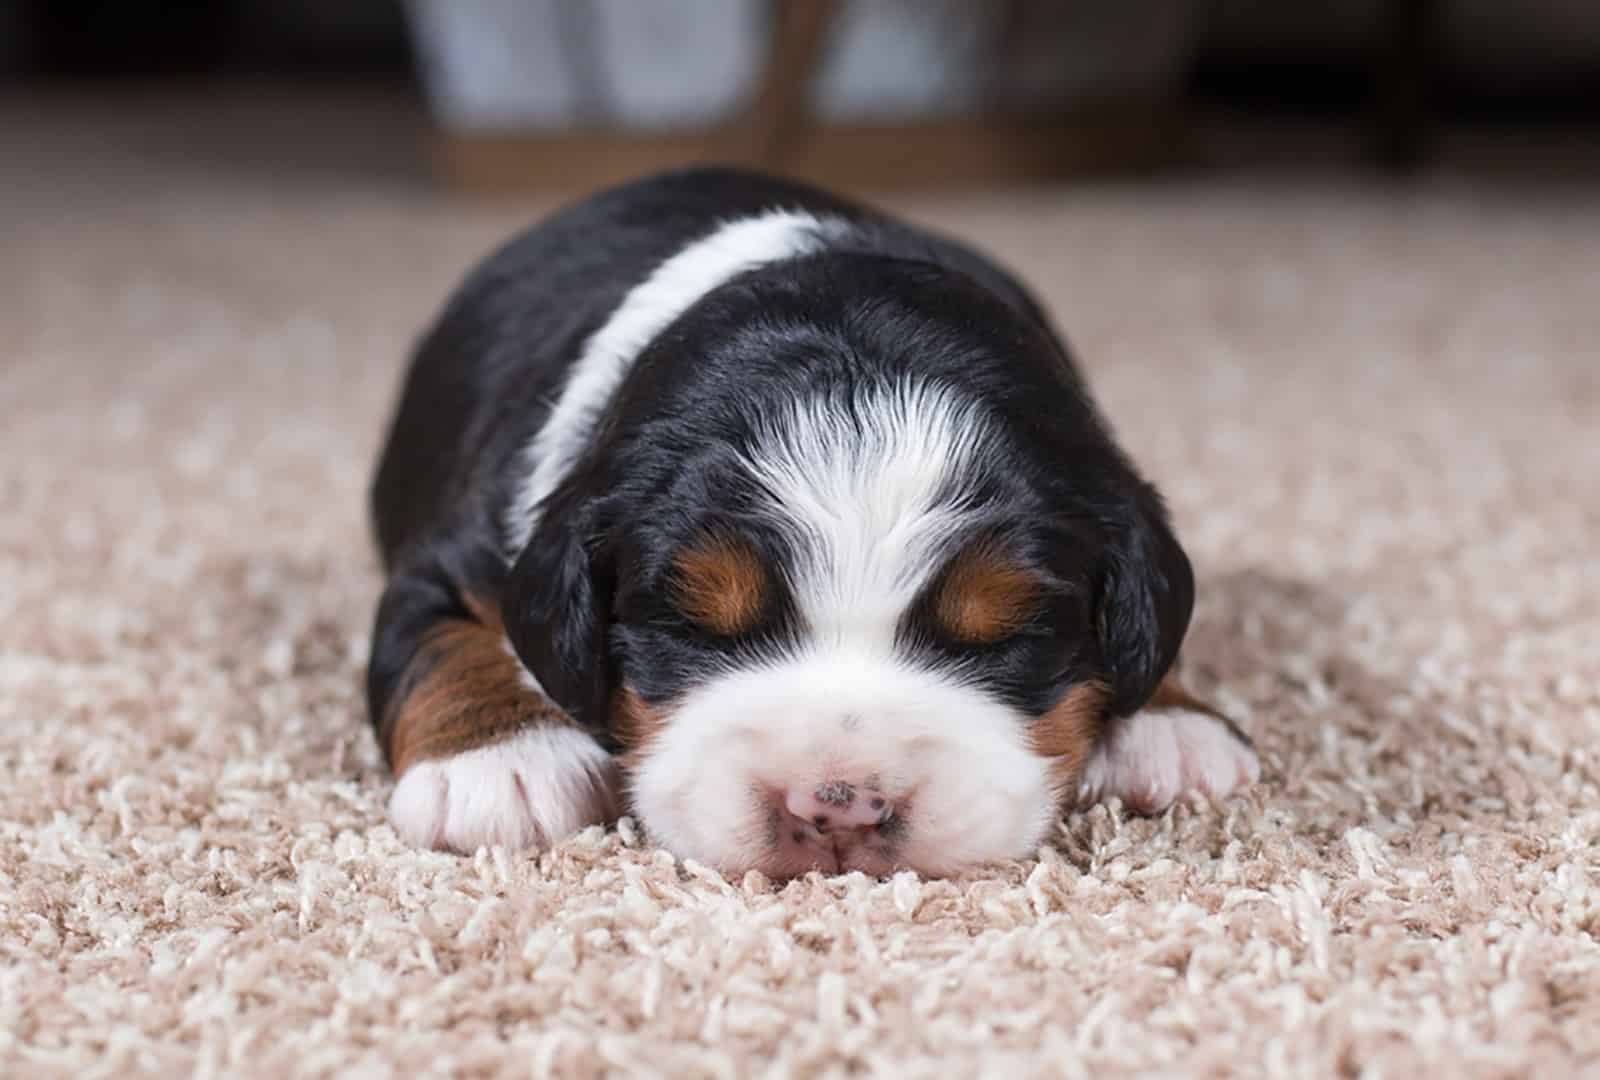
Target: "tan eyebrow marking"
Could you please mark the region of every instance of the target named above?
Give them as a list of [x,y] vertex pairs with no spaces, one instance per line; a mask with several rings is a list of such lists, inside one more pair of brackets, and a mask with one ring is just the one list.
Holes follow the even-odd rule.
[[1038,580],[1029,569],[989,541],[980,541],[961,552],[951,564],[939,585],[934,610],[940,625],[957,641],[968,644],[989,644],[1002,640],[1021,627],[1036,610],[1040,599]]
[[744,541],[709,535],[680,552],[675,558],[671,589],[681,611],[699,625],[717,634],[727,636],[747,631],[754,626],[766,604],[769,582],[768,572],[756,553]]

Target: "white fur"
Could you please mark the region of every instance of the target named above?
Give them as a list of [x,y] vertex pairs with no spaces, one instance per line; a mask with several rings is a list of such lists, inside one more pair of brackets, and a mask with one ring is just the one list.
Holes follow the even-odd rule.
[[801,400],[765,423],[747,466],[772,500],[771,510],[797,546],[796,599],[816,644],[851,646],[882,656],[892,651],[894,630],[909,604],[937,569],[969,506],[961,486],[982,461],[988,428],[979,407],[944,388],[915,382],[859,391],[849,402],[823,397]]
[[771,501],[767,511],[790,535],[798,550],[792,584],[805,631],[796,655],[727,671],[688,693],[632,778],[635,807],[658,840],[678,853],[728,868],[762,866],[772,837],[771,811],[785,792],[840,780],[881,790],[905,825],[896,861],[927,873],[946,873],[977,862],[1025,854],[1037,844],[1055,811],[1047,762],[1028,747],[1026,718],[950,672],[922,670],[899,654],[895,631],[908,606],[937,571],[971,504],[962,480],[976,476],[987,438],[984,414],[951,392],[935,386],[905,384],[864,391],[848,402],[825,397],[799,401],[764,423],[747,465]]
[[536,526],[540,505],[558,487],[580,457],[598,419],[642,349],[702,297],[739,274],[759,266],[804,255],[823,247],[828,237],[846,228],[842,222],[796,211],[776,210],[729,222],[670,257],[630,291],[610,317],[588,340],[547,420],[523,453],[529,477],[514,496],[503,521],[511,555],[521,551]]
[[448,757],[414,764],[399,779],[389,802],[389,817],[402,839],[417,846],[472,852],[481,846],[545,847],[591,824],[604,823],[615,814],[615,780],[613,759],[590,735],[573,727],[529,727],[501,742]]
[[1079,803],[1085,804],[1115,796],[1132,809],[1146,813],[1160,813],[1190,791],[1218,798],[1259,779],[1260,769],[1257,753],[1215,718],[1202,712],[1179,708],[1144,710],[1119,722],[1104,743],[1092,754],[1079,785]]
[[769,810],[785,792],[843,778],[859,783],[871,777],[905,820],[904,844],[895,853],[896,862],[929,874],[950,873],[980,861],[1027,855],[1038,843],[1055,815],[1047,761],[1031,751],[1023,740],[1024,719],[989,696],[947,678],[845,647],[814,651],[769,667],[737,669],[690,692],[633,778],[634,806],[656,840],[676,853],[730,870],[765,866],[770,853]]

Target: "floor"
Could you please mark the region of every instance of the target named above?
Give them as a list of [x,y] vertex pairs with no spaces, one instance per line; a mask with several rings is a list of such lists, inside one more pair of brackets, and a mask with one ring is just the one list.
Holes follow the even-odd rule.
[[391,117],[256,118],[222,146],[129,104],[44,111],[0,105],[0,892],[0,1072],[9,1075],[735,1075],[1566,1075],[1600,1068],[1600,341],[1600,188],[1542,175],[1480,179],[1456,170],[1411,188],[1380,187],[1335,171],[1203,174],[1156,182],[919,199],[900,208],[985,246],[1033,282],[1068,332],[1125,444],[1167,494],[1202,581],[1189,671],[1259,741],[1266,768],[1260,787],[1223,805],[1184,805],[1153,821],[1104,806],[1066,820],[1037,858],[948,880],[728,880],[645,847],[631,827],[585,833],[538,857],[494,850],[468,858],[406,850],[383,820],[387,787],[357,692],[379,580],[363,517],[363,489],[407,345],[466,266],[540,209],[534,202],[463,203],[430,190]]

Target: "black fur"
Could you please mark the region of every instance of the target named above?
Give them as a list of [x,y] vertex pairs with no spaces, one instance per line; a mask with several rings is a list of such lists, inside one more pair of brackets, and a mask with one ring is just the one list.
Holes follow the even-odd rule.
[[[1175,659],[1193,606],[1193,576],[1157,496],[1119,451],[1046,317],[1021,285],[987,260],[958,245],[804,187],[730,170],[701,169],[661,176],[601,194],[550,218],[511,242],[472,273],[419,346],[373,487],[375,530],[390,577],[374,636],[368,700],[376,723],[426,628],[438,617],[463,617],[466,593],[498,598],[514,649],[553,699],[610,746],[606,702],[623,677],[648,701],[666,700],[719,664],[780,649],[800,632],[789,583],[780,576],[754,631],[731,641],[708,636],[673,611],[666,586],[671,552],[707,530],[727,530],[756,545],[769,567],[788,566],[784,537],[763,523],[734,457],[752,439],[754,419],[797,395],[825,395],[847,410],[855,390],[908,373],[981,401],[1000,422],[1003,438],[983,474],[984,530],[1053,583],[1049,601],[1029,625],[1005,643],[973,649],[942,638],[923,598],[900,631],[903,648],[931,664],[954,665],[1030,713],[1043,713],[1074,683],[1101,678],[1111,687],[1115,716],[1138,710]],[[818,254],[749,271],[706,295],[644,349],[602,416],[585,455],[547,502],[526,548],[506,552],[501,518],[527,468],[522,457],[588,338],[653,267],[721,222],[777,207],[817,211],[853,221],[852,236]]]

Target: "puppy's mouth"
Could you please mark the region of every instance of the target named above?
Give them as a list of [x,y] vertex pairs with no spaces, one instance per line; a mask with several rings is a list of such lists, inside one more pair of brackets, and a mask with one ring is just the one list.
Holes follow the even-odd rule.
[[797,877],[813,870],[829,875],[857,870],[874,877],[886,875],[902,867],[896,856],[896,848],[891,840],[868,829],[820,829],[808,823],[785,820],[781,812],[774,810],[771,825],[773,836],[766,864],[756,867],[771,876],[782,878]]
[[909,830],[910,794],[893,800],[876,786],[860,785],[841,780],[831,780],[769,791],[765,797],[769,855],[759,870],[781,878],[795,877],[813,870],[829,874],[856,871],[879,877],[905,867],[899,849]]

